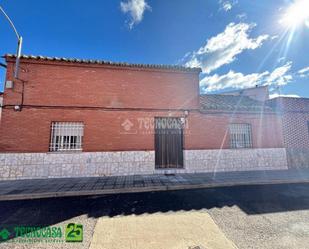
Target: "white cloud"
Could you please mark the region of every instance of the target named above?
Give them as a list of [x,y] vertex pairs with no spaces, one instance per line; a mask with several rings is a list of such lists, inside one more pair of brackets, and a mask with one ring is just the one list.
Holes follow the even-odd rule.
[[246,19],[247,18],[247,14],[245,13],[240,13],[242,14],[238,14],[236,17],[240,20],[242,21]]
[[274,94],[270,94],[269,97],[271,99],[278,97],[289,97],[296,98],[300,98],[300,96],[295,94],[286,94],[272,93]]
[[129,0],[126,2],[121,2],[120,5],[121,9],[123,13],[128,13],[130,16],[129,27],[131,30],[134,26],[134,25],[139,23],[142,21],[144,13],[147,10],[151,10],[151,8],[147,3],[145,0]]
[[240,89],[245,88],[249,88],[261,83],[264,77],[270,74],[268,73],[270,72],[265,72],[260,74],[256,73],[245,75],[239,72],[235,72],[231,70],[226,74],[222,75],[215,74],[211,76],[207,76],[205,77],[201,80],[201,84],[202,86],[206,86],[206,92],[209,92],[216,91],[228,88]]
[[275,69],[271,72],[266,71],[261,73],[254,73],[245,75],[239,72],[235,72],[231,70],[226,74],[222,75],[215,74],[210,76],[205,76],[201,81],[201,85],[206,88],[205,92],[210,92],[215,91],[222,90],[227,88],[240,89],[253,87],[257,85],[273,85],[280,86],[288,84],[293,78],[291,74],[289,74],[289,70],[291,69],[292,63],[288,62],[282,66]]
[[285,85],[292,80],[292,75],[286,73],[291,69],[292,64],[291,60],[284,65],[275,69],[267,78],[266,80],[266,84],[269,85],[275,84],[278,85]]
[[298,71],[299,74],[303,74],[304,73],[309,72],[309,66],[307,67],[306,67]]
[[272,35],[270,39],[273,40],[280,38],[279,37],[279,35],[273,35],[273,37]]
[[278,58],[277,61],[279,63],[283,62],[283,61],[287,58],[283,56],[283,57]]
[[215,91],[227,88],[248,88],[253,86],[257,83],[258,83],[261,77],[263,77],[256,73],[247,75],[243,75],[242,73],[237,72],[231,71],[224,75],[213,74],[215,75],[204,77],[201,81],[201,85],[203,85],[207,86],[206,92],[210,92]]
[[236,3],[237,5],[238,1],[236,0],[219,0],[220,9],[226,11],[226,12],[231,10]]
[[256,38],[250,38],[249,34],[255,25],[253,24],[241,23],[237,24],[233,23],[228,24],[223,32],[207,40],[206,44],[198,50],[193,52],[188,56],[184,58],[186,66],[191,67],[201,67],[204,73],[209,73],[214,70],[226,64],[233,62],[236,58],[236,56],[244,51],[249,49],[253,50],[261,46],[265,40],[270,36],[266,35],[261,35]]
[[299,77],[304,78],[305,77],[309,77],[309,66],[307,67],[306,67],[302,69],[297,72]]
[[232,9],[232,4],[229,2],[227,1],[222,4],[222,8],[226,11],[228,11]]

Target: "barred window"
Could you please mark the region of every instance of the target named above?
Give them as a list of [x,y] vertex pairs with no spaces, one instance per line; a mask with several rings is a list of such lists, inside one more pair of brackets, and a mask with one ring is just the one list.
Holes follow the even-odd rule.
[[231,124],[229,125],[230,137],[230,148],[236,149],[239,148],[252,148],[252,140],[251,125],[249,124]]
[[69,151],[82,150],[82,146],[83,132],[84,126],[82,122],[52,122],[51,127],[51,135],[49,151]]

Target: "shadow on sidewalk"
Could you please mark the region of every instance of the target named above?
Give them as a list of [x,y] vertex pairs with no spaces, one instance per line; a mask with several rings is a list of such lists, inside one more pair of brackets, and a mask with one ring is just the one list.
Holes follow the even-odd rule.
[[309,209],[309,184],[284,184],[280,185],[270,185],[248,186],[228,187],[208,189],[172,191],[168,192],[158,192],[131,194],[122,194],[97,197],[79,197],[57,198],[16,201],[6,201],[0,202],[0,219],[1,229],[7,226],[17,225],[36,226],[47,226],[56,224],[81,215],[86,214],[91,218],[120,216],[150,214],[160,212],[172,212],[196,210],[206,210],[214,208],[219,208],[236,205],[249,215]]

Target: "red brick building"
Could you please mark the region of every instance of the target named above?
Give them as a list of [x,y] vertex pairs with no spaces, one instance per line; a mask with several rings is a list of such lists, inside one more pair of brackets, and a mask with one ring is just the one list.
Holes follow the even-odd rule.
[[0,92],[0,120],[1,118],[2,109],[3,99],[3,94],[4,93]]
[[156,173],[169,171],[178,172],[196,172],[271,169],[287,168],[280,119],[274,109],[255,99],[247,96],[221,95],[199,95],[199,68],[187,68],[178,66],[146,65],[60,58],[25,56],[21,59],[19,79],[13,79],[15,56],[6,55],[7,68],[6,83],[0,130],[0,155],[7,163],[3,163],[0,167],[10,167],[12,173],[0,175],[1,179],[16,178],[79,176]]
[[288,163],[290,167],[309,167],[309,98],[278,97],[272,100],[267,101],[273,108],[281,118],[282,124],[282,129],[284,141],[284,145],[287,149]]

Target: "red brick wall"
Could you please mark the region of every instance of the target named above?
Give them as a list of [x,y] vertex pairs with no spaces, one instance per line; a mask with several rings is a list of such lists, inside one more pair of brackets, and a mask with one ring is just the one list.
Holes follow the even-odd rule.
[[285,147],[290,148],[305,148],[309,149],[309,131],[308,127],[309,121],[309,113],[303,114],[305,113],[288,113],[282,115],[283,130]]
[[[36,63],[27,63],[21,63],[22,72],[19,77],[25,80],[24,99],[24,104],[39,105],[78,106],[93,106],[123,108],[181,108],[185,109],[198,108],[199,99],[198,98],[199,84],[198,73],[153,69],[123,68],[99,65],[54,62]],[[4,99],[4,104],[15,104],[20,102],[21,96],[21,83],[16,82],[14,89],[6,89]],[[12,74],[13,64],[9,62],[8,69],[7,78],[12,80]]]
[[196,113],[191,116],[190,121],[190,137],[186,141],[187,148],[194,149],[208,149],[229,148],[229,140],[228,123],[246,123],[251,124],[253,148],[276,148],[283,147],[283,142],[280,119],[275,115],[264,114],[263,116],[256,114],[205,114],[200,114]]
[[[4,110],[1,126],[1,134],[0,151],[44,152],[48,151],[50,136],[50,125],[52,121],[80,121],[84,122],[84,130],[83,151],[104,151],[127,150],[149,150],[153,149],[154,141],[153,135],[145,128],[139,129],[139,123],[138,118],[145,120],[154,115],[165,116],[167,113],[144,113],[140,112],[85,110],[29,109],[24,108],[21,112],[15,112],[11,110]],[[126,132],[121,125],[128,118],[133,124],[132,131]]]
[[277,112],[282,116],[282,121],[284,141],[285,147],[290,148],[309,148],[309,131],[308,127],[309,117],[309,98],[291,98],[282,97],[271,100],[272,104],[277,108]]
[[[0,144],[0,151],[35,152],[47,152],[50,138],[50,125],[52,121],[80,121],[84,122],[84,130],[83,151],[106,151],[129,150],[153,150],[154,146],[153,121],[153,117],[168,116],[167,112],[114,111],[84,110],[32,109],[24,108],[21,113],[6,109],[4,109],[0,132],[1,137]],[[224,139],[230,120],[230,116],[225,114],[210,115],[200,114],[196,112],[191,112],[188,118],[188,129],[185,130],[185,149],[215,149],[221,148],[229,148],[228,133],[224,141]],[[279,120],[274,116],[266,116],[261,123],[258,115],[236,115],[232,122],[250,123],[252,125],[253,141],[253,146],[256,148],[261,147],[268,148],[282,147],[282,138],[278,124]],[[122,123],[127,119],[134,124],[128,132],[124,130]],[[181,112],[173,112],[172,116],[182,117],[185,115]]]
[[[19,76],[25,80],[24,99],[24,105],[85,106],[118,107],[117,108],[198,109],[198,74],[145,69],[139,70],[92,66],[76,66],[57,63],[49,65],[40,63],[22,63],[23,72]],[[183,117],[185,113],[178,111],[171,112],[154,110],[128,111],[110,111],[94,109],[81,109],[77,108],[55,109],[23,108],[21,112],[16,112],[11,109],[3,109],[0,127],[0,151],[15,152],[48,152],[50,137],[50,126],[52,121],[79,121],[84,122],[84,130],[83,151],[89,151],[150,150],[154,150],[154,140],[153,127],[148,128],[155,116],[174,116]],[[248,123],[252,124],[253,142],[253,147],[282,147],[282,139],[280,121],[275,115],[255,115],[241,114],[235,115],[233,119],[227,114],[201,114],[196,110],[192,110],[188,118],[188,128],[185,132],[185,149],[208,149],[229,148],[228,135],[225,137],[229,122]],[[20,104],[22,87],[21,83],[16,83],[13,90],[6,89],[4,95],[4,104]],[[129,132],[125,131],[121,125],[128,118],[134,125]],[[8,63],[7,79],[12,79],[12,63]]]

